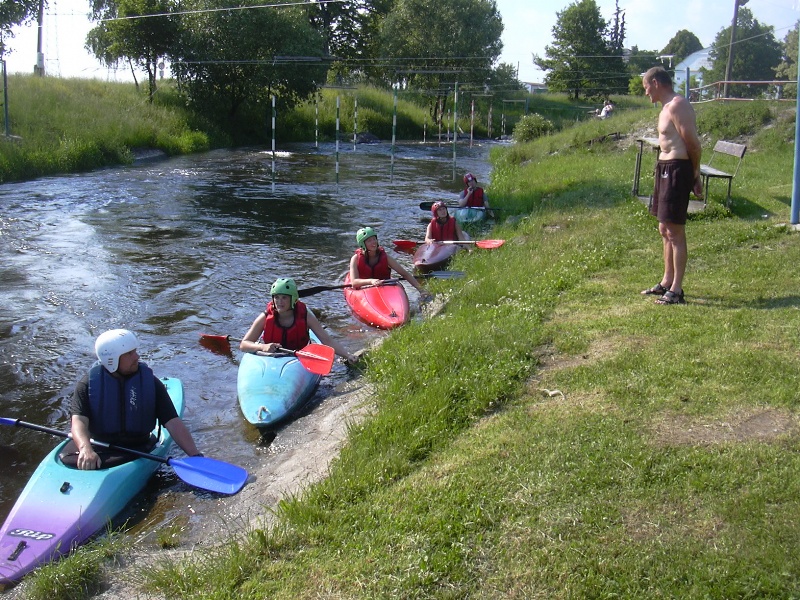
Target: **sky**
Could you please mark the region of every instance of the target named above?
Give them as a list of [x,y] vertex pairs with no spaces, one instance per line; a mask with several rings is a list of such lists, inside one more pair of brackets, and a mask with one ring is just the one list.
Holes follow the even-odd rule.
[[[734,0],[619,0],[619,8],[625,12],[626,28],[625,47],[637,46],[641,50],[661,50],[679,30],[686,29],[694,33],[705,47],[711,44],[720,30],[730,26],[734,10]],[[129,68],[111,70],[99,64],[84,48],[86,35],[92,25],[88,18],[89,0],[48,0],[42,38],[46,73],[54,76],[92,78],[116,81],[132,81]],[[545,75],[533,65],[532,54],[544,55],[546,46],[552,42],[552,29],[557,20],[557,13],[568,7],[573,0],[495,0],[504,24],[502,61],[518,68],[520,81],[540,83]],[[781,40],[800,18],[800,0],[748,0],[747,6],[760,23],[773,26],[776,39]],[[36,60],[37,26],[33,25],[16,29],[16,36],[7,42],[11,52],[6,55],[8,73],[20,72],[31,73]],[[610,21],[615,11],[615,0],[596,0],[603,18]],[[141,80],[144,74],[140,73],[136,76]]]

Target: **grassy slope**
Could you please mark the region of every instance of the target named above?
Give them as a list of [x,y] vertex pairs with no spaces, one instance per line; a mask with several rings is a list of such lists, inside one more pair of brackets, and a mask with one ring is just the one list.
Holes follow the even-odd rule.
[[[497,227],[490,235],[509,240],[501,249],[464,255],[454,267],[468,271],[467,279],[439,281],[432,288],[450,297],[444,314],[395,332],[369,360],[367,374],[378,385],[373,417],[355,427],[329,478],[281,507],[281,525],[272,532],[252,531],[245,540],[147,574],[151,585],[170,597],[221,598],[568,598],[572,597],[673,598],[789,597],[798,595],[800,491],[796,404],[800,315],[794,266],[800,261],[800,240],[775,223],[787,220],[791,193],[792,123],[764,128],[753,140],[735,185],[732,213],[715,203],[688,224],[690,260],[686,283],[688,306],[660,307],[637,293],[657,281],[662,269],[657,226],[642,204],[629,197],[635,150],[628,145],[586,143],[613,131],[643,131],[655,123],[655,111],[622,113],[496,156],[491,197],[525,217]],[[739,108],[725,122],[760,124],[758,113]],[[715,123],[713,110],[701,112],[700,124]],[[707,144],[719,137],[719,126],[709,124]],[[712,181],[712,198],[722,198],[722,183]]]

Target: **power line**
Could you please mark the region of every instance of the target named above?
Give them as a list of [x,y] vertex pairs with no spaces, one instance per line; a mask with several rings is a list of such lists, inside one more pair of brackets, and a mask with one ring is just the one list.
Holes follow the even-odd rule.
[[101,22],[106,22],[161,17],[179,16],[197,14],[212,13],[267,8],[278,8],[296,6],[305,6],[321,4],[338,3],[342,3],[347,0],[307,0],[305,1],[248,6],[228,7],[169,12],[127,16],[104,19],[98,20]]

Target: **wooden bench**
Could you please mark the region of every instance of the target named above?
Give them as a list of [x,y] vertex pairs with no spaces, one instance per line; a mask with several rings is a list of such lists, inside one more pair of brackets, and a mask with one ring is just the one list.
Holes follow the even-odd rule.
[[[726,208],[730,203],[732,180],[738,172],[747,148],[745,145],[738,144],[721,140],[716,142],[710,159],[707,164],[700,164],[700,172],[703,185],[705,202],[708,203],[708,194],[709,182],[711,178],[722,178],[728,180],[728,192],[726,202]],[[717,155],[726,155],[738,159],[732,174],[712,166],[713,161]],[[734,159],[729,159],[728,163],[732,165]]]

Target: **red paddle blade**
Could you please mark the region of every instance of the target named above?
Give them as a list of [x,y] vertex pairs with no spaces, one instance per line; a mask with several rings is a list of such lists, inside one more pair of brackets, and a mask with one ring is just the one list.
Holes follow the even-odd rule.
[[200,334],[200,344],[204,347],[219,354],[231,354],[231,349],[230,342],[228,336],[205,334]]
[[333,348],[325,345],[312,343],[307,345],[303,349],[293,352],[301,363],[309,372],[320,375],[326,375],[330,373],[334,361],[335,353]]
[[498,248],[504,244],[506,240],[498,239],[491,240],[481,240],[476,242],[476,247],[484,249],[493,249]]
[[411,250],[415,249],[418,244],[417,242],[409,240],[394,240],[393,243],[396,248],[403,250]]

